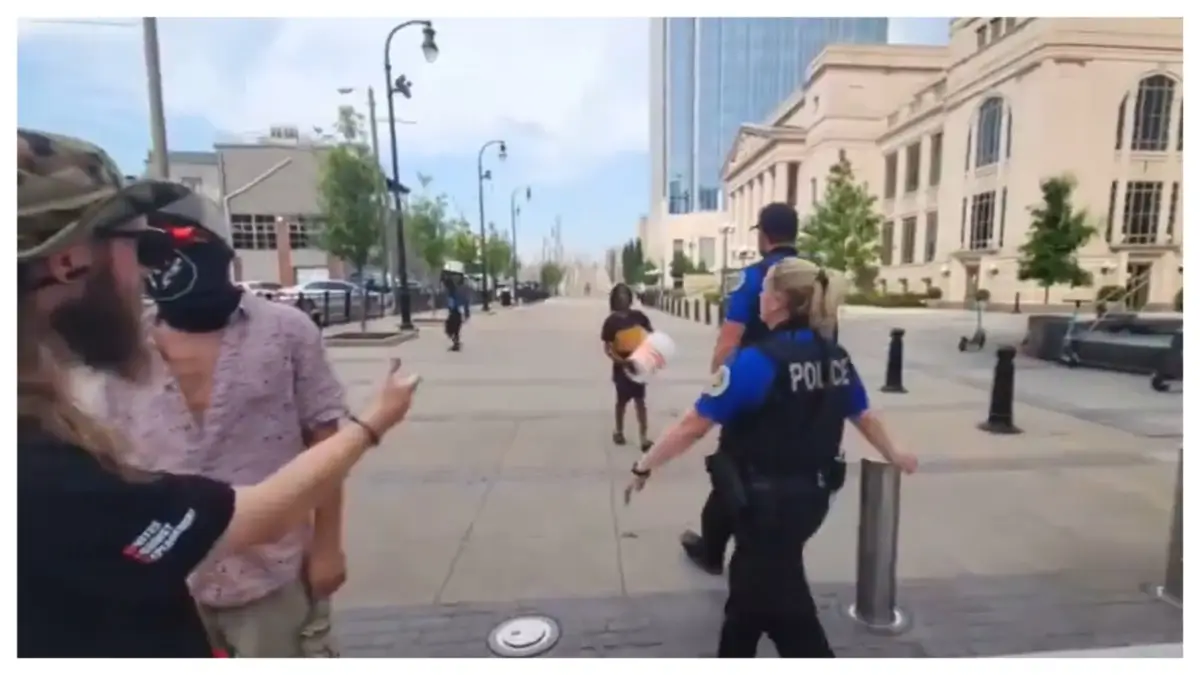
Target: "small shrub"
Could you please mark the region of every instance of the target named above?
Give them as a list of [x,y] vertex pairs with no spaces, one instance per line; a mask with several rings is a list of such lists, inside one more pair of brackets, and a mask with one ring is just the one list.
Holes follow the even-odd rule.
[[721,302],[722,296],[719,291],[708,291],[703,294],[703,298],[705,303],[712,304],[718,304]]
[[931,300],[941,300],[943,296],[942,290],[938,287],[930,287],[926,293],[926,297]]
[[975,293],[975,302],[988,302],[990,299],[990,291],[985,288],[978,288]]
[[1096,297],[1096,302],[1114,302],[1120,300],[1125,293],[1125,289],[1119,286],[1113,285],[1106,285],[1097,290]]
[[1181,288],[1176,294],[1174,298],[1174,308],[1176,312],[1183,312],[1183,289]]

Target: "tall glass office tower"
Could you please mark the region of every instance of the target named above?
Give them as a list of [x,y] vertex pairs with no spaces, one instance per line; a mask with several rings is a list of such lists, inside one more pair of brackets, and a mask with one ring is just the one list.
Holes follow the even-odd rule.
[[880,44],[887,43],[888,18],[806,18],[800,19],[670,18],[651,20],[651,82],[652,214],[718,210],[720,206],[721,166],[741,123],[759,123],[803,83],[808,66],[826,45],[839,43]]

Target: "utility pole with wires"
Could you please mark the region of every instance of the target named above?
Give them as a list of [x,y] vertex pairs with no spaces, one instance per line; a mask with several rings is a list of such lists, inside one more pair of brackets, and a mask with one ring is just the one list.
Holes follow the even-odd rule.
[[169,179],[169,168],[164,105],[162,83],[162,76],[157,27],[157,18],[143,18],[143,37],[149,96],[152,149],[152,169],[156,177],[163,179]]

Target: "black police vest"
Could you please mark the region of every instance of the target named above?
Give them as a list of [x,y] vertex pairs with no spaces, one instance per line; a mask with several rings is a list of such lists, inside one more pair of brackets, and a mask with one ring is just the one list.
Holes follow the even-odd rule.
[[[802,343],[792,339],[789,331],[774,332],[756,346],[775,364],[775,375],[770,391],[761,407],[722,427],[718,451],[727,452],[738,466],[744,478],[755,476],[764,478],[815,475],[828,470],[840,455],[849,387],[833,385],[830,363],[848,357],[840,346],[823,340],[816,335]],[[793,388],[791,365],[818,362],[821,386],[809,389],[806,384]]]
[[[753,306],[753,317],[746,323],[739,346],[744,347],[760,341],[770,335],[770,330],[761,319],[757,302]],[[761,260],[756,263],[751,267],[761,268],[760,278],[765,278],[766,271],[779,260],[790,257],[800,257],[796,248],[788,246],[782,246],[773,249]]]

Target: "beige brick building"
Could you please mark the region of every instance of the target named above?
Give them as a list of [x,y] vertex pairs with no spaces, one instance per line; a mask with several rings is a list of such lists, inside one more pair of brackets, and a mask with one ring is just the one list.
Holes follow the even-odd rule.
[[831,46],[811,64],[808,87],[789,98],[765,123],[742,126],[724,172],[727,212],[701,232],[701,223],[649,223],[645,248],[661,251],[675,241],[718,237],[721,223],[732,224],[731,254],[754,249],[753,222],[758,209],[770,201],[789,201],[805,216],[823,193],[827,171],[842,156],[850,160],[858,179],[868,182],[886,219],[879,283],[885,292],[922,291],[938,286],[947,301],[962,302],[977,288],[988,288],[994,303],[1011,304],[1019,292],[1022,304],[1041,304],[1044,295],[1035,283],[1017,280],[1018,247],[1026,241],[1030,207],[1040,201],[1040,180],[1069,173],[1079,181],[1074,203],[1089,212],[1099,233],[1080,253],[1081,262],[1095,276],[1092,288],[1052,287],[1050,304],[1094,296],[1099,285],[1140,286],[1137,301],[1152,307],[1168,307],[1182,284],[1182,60],[1182,19],[955,18],[947,47]]

